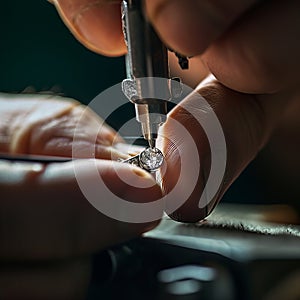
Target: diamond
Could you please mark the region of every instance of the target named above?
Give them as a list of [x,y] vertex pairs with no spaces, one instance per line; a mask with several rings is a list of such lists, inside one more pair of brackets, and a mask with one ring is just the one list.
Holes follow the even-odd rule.
[[148,171],[152,172],[155,171],[160,168],[164,160],[164,157],[162,153],[159,149],[155,148],[148,148],[146,149],[140,153],[139,157],[140,161],[140,166]]

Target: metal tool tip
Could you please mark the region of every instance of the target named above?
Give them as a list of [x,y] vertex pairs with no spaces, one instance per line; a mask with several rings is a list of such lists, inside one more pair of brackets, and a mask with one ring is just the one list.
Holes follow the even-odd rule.
[[156,140],[152,138],[148,140],[149,147],[151,148],[155,148]]

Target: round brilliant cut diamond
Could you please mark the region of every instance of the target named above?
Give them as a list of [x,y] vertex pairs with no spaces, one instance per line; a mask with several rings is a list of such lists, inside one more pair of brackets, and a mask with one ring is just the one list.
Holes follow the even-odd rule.
[[148,148],[146,149],[140,153],[139,158],[141,167],[151,172],[156,170],[161,167],[162,163],[163,163],[164,157],[162,153],[159,149],[155,148]]

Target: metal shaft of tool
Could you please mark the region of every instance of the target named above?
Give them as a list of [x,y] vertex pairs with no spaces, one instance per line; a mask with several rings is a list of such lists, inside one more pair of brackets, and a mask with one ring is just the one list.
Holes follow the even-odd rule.
[[171,96],[170,87],[166,79],[165,84],[159,86],[160,94],[164,95],[163,99],[159,99],[155,97],[157,88],[155,78],[163,78],[170,79],[169,75],[168,54],[167,49],[156,34],[153,28],[144,15],[144,9],[143,0],[124,0],[122,6],[122,11],[123,29],[128,51],[126,58],[126,67],[127,77],[132,83],[136,92],[134,96],[129,96],[129,100],[135,104],[136,118],[141,124],[142,132],[145,139],[148,140],[150,147],[155,147],[155,143],[157,136],[159,126],[166,121],[167,108],[167,104],[166,100],[170,100]]

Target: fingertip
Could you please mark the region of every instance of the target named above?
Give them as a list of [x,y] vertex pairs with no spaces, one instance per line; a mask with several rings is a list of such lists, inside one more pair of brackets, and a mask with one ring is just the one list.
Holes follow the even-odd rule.
[[96,52],[109,56],[119,56],[126,53],[126,48],[123,35],[121,28],[121,18],[120,5],[117,3],[113,3],[97,6],[97,5],[87,8],[74,17],[74,26],[85,46]]
[[82,0],[75,4],[69,2],[71,1],[61,1],[57,0],[54,3],[61,17],[73,34],[78,40],[80,42],[89,49],[97,53],[109,56],[119,56],[126,53],[126,49],[121,24],[121,15],[120,2],[118,1],[107,2],[103,1],[87,2]]
[[108,162],[111,164],[104,173],[102,170],[100,170],[102,178],[105,182],[105,183],[114,194],[119,196],[125,200],[135,203],[146,203],[154,201],[160,199],[162,195],[161,190],[155,179],[153,175],[138,167],[118,162]]
[[[100,214],[94,214],[101,225],[106,223],[114,227],[109,230],[116,236],[111,239],[121,240],[134,237],[154,228],[158,224],[163,212],[163,208],[152,208],[156,217],[147,216],[148,212],[138,208],[140,204],[147,204],[155,201],[161,199],[162,195],[161,190],[153,177],[145,171],[137,167],[122,163],[106,160],[88,159],[82,159],[67,163],[60,167],[59,165],[52,165],[52,170],[48,170],[47,179],[54,178],[56,181],[61,178],[60,182],[64,185],[69,181],[65,180],[68,176],[72,177],[71,173],[75,172],[76,181],[84,197]],[[141,214],[135,216],[131,210],[135,210]],[[128,202],[128,205],[123,205]]]
[[[164,2],[160,1],[147,1],[147,11],[149,18],[158,34],[168,47],[184,55],[192,56],[203,52],[205,47],[201,40],[201,36],[198,32],[199,17],[198,19],[194,11],[189,9],[183,2],[175,1],[168,1]],[[194,39],[196,35],[198,39]]]
[[188,210],[183,209],[179,209],[176,211],[170,214],[169,213],[169,217],[175,221],[185,223],[196,223],[205,219],[208,215],[206,208],[200,209],[193,209],[189,208]]
[[[155,201],[160,195],[160,191],[153,178],[136,168],[123,164],[104,160],[80,159],[64,163],[53,163],[45,165],[26,163],[14,163],[3,161],[0,165],[0,185],[2,200],[1,209],[6,217],[4,221],[5,229],[0,235],[1,243],[5,246],[1,248],[0,255],[6,259],[46,260],[76,257],[93,253],[110,246],[136,237],[158,225],[161,215],[157,214],[155,218],[147,218],[147,213],[138,215],[138,220],[134,219],[124,221],[115,217],[116,215],[107,213],[104,206],[113,201],[112,192],[105,193],[99,179],[99,172],[112,184],[114,188],[122,192],[122,199],[131,202]],[[119,179],[118,174],[114,169],[119,169],[126,176],[136,180],[147,181],[149,185],[153,183],[153,187],[138,190],[138,188],[130,187]],[[121,201],[113,204],[112,212],[122,217],[128,213],[119,206]],[[95,198],[88,198],[92,194],[87,194],[86,190],[90,191]],[[128,191],[129,188],[136,191],[132,192]]]
[[219,35],[222,25],[217,22],[218,18],[209,12],[205,4],[199,4],[199,1],[192,1],[188,5],[186,2],[178,0],[167,1],[155,0],[150,1],[146,1],[146,8],[148,16],[157,32],[168,46],[169,48],[187,56],[195,56],[203,53],[211,41],[213,40]]
[[111,164],[104,172],[100,171],[102,173],[101,176],[108,190],[107,197],[108,198],[115,203],[113,217],[118,220],[122,220],[125,225],[119,228],[122,234],[128,235],[128,233],[133,232],[136,234],[140,234],[149,230],[157,226],[163,214],[164,204],[162,200],[162,192],[160,187],[152,175],[138,167],[116,162],[110,162]]

